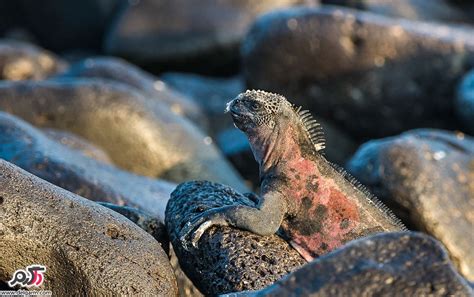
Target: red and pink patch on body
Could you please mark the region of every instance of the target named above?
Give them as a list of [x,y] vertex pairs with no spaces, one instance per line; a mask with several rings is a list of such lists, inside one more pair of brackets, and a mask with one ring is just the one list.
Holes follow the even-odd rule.
[[356,203],[349,197],[347,197],[334,180],[323,176],[314,161],[299,157],[288,161],[287,165],[288,167],[287,176],[290,181],[287,188],[285,189],[288,199],[295,199],[298,207],[298,212],[295,217],[284,222],[282,229],[291,240],[291,243],[306,260],[310,261],[319,255],[324,254],[344,244],[348,239],[348,234],[357,227],[359,222],[359,214]]

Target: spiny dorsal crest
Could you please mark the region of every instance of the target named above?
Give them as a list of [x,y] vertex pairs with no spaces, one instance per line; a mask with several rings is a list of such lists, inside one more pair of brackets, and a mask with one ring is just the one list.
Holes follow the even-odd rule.
[[324,133],[322,127],[316,119],[315,120],[308,110],[301,110],[301,107],[292,107],[297,114],[303,126],[316,150],[317,152],[322,151],[325,147],[325,140]]
[[[301,106],[297,108],[293,105],[284,97],[280,95],[260,90],[246,90],[248,91],[238,96],[242,98],[245,97],[263,103],[266,110],[269,114],[278,114],[284,106],[288,107],[296,113],[309,137],[316,151],[322,151],[325,147],[325,137],[321,126],[312,116],[308,110],[301,110]],[[265,116],[258,119],[259,124],[268,124],[271,126],[272,121],[271,116]]]

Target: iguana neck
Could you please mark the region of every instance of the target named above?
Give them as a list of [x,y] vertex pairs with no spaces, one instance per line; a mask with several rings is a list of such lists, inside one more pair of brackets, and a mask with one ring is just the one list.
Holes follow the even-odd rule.
[[284,174],[287,170],[288,164],[293,164],[304,158],[308,153],[313,154],[315,150],[309,139],[301,128],[297,126],[295,128],[291,127],[286,129],[277,129],[267,137],[262,137],[258,135],[249,136],[249,141],[251,145],[255,158],[259,164],[261,178],[270,175],[275,175]]

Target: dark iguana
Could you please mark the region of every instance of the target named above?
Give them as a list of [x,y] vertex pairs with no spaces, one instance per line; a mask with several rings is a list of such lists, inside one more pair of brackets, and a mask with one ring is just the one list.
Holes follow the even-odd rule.
[[378,232],[404,230],[405,228],[391,212],[371,195],[351,177],[326,160],[322,153],[324,146],[324,139],[321,128],[308,112],[295,107],[282,96],[262,91],[246,91],[227,104],[227,111],[231,114],[235,125],[247,135],[254,155],[260,167],[261,187],[261,195],[256,207],[240,206],[226,206],[205,211],[193,221],[189,222],[182,231],[182,242],[185,243],[188,235],[192,233],[191,241],[194,247],[205,230],[214,225],[228,225],[247,230],[260,235],[272,235],[280,229],[281,235],[291,243],[307,261],[332,250],[355,238]]

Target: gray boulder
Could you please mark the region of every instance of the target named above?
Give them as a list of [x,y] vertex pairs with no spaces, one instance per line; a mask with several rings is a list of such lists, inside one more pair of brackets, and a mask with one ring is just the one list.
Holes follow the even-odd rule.
[[52,53],[36,46],[25,42],[2,39],[0,39],[0,80],[28,80],[26,79],[37,80],[43,79],[65,70],[66,66],[66,63]]
[[145,295],[164,296],[177,296],[176,281],[171,266],[165,253],[155,239],[130,221],[110,210],[42,180],[1,159],[0,161],[0,212],[2,216],[0,223],[0,284],[9,281],[17,269],[23,269],[34,263],[46,266],[42,289],[50,290],[59,296]]
[[225,296],[245,297],[276,296],[300,297],[307,296],[471,296],[473,292],[468,284],[454,269],[442,245],[431,237],[418,233],[382,233],[353,241],[342,247],[311,262],[272,285],[260,291],[231,294]]
[[459,126],[454,113],[455,86],[464,73],[474,65],[474,36],[471,30],[460,27],[396,19],[350,9],[333,7],[316,8],[294,8],[268,14],[258,19],[243,42],[242,50],[245,80],[250,88],[272,91],[284,95],[295,103],[311,109],[315,115],[334,121],[354,136],[362,139],[392,135],[408,129],[425,126],[450,128]]
[[474,220],[474,139],[464,134],[437,130],[426,129],[407,132],[395,137],[371,141],[361,147],[348,164],[347,168],[350,173],[376,193],[381,200],[394,207],[392,209],[413,228],[427,232],[442,242],[450,253],[451,258],[461,273],[470,281],[474,281],[474,255],[471,250],[474,245],[473,227]]
[[104,43],[104,49],[107,54],[125,57],[141,65],[162,69],[191,69],[203,72],[228,72],[229,68],[236,69],[238,62],[238,46],[250,25],[259,14],[274,9],[299,4],[313,3],[317,0],[262,0],[258,1],[246,0],[167,0],[163,1],[141,0],[131,5],[118,16],[111,27]]
[[56,81],[22,82],[0,82],[0,109],[16,115],[38,126],[55,128],[75,133],[104,149],[116,165],[122,168],[140,174],[178,182],[193,179],[208,179],[230,185],[244,191],[246,187],[237,173],[212,143],[212,138],[205,135],[189,121],[169,111],[168,107],[151,100],[126,85],[99,79],[65,79]]
[[322,0],[323,3],[328,4],[343,5],[367,11],[392,17],[404,18],[414,20],[418,20],[440,22],[450,22],[469,23],[474,21],[467,12],[465,8],[459,5],[455,5],[454,1],[446,0],[432,0],[428,1],[424,0],[399,0],[395,1],[379,0]]
[[175,188],[174,184],[141,176],[135,175],[87,157],[80,152],[65,146],[55,141],[51,140],[38,130],[20,119],[0,111],[0,158],[13,163],[31,173],[60,187],[92,200],[110,202],[116,204],[134,206],[150,212],[163,222],[165,208],[171,192]]
[[190,119],[201,127],[207,129],[207,120],[199,104],[168,87],[165,82],[142,70],[138,67],[119,58],[111,57],[96,57],[82,60],[72,65],[67,71],[58,77],[71,77],[76,78],[80,77],[87,78],[99,78],[111,80],[128,85],[138,90],[146,95],[149,99],[168,105],[171,111],[178,115],[183,115]]
[[72,133],[60,130],[49,128],[45,128],[41,130],[45,135],[51,139],[80,152],[84,155],[88,157],[107,164],[112,164],[112,161],[108,155],[100,148],[91,143],[79,136]]

